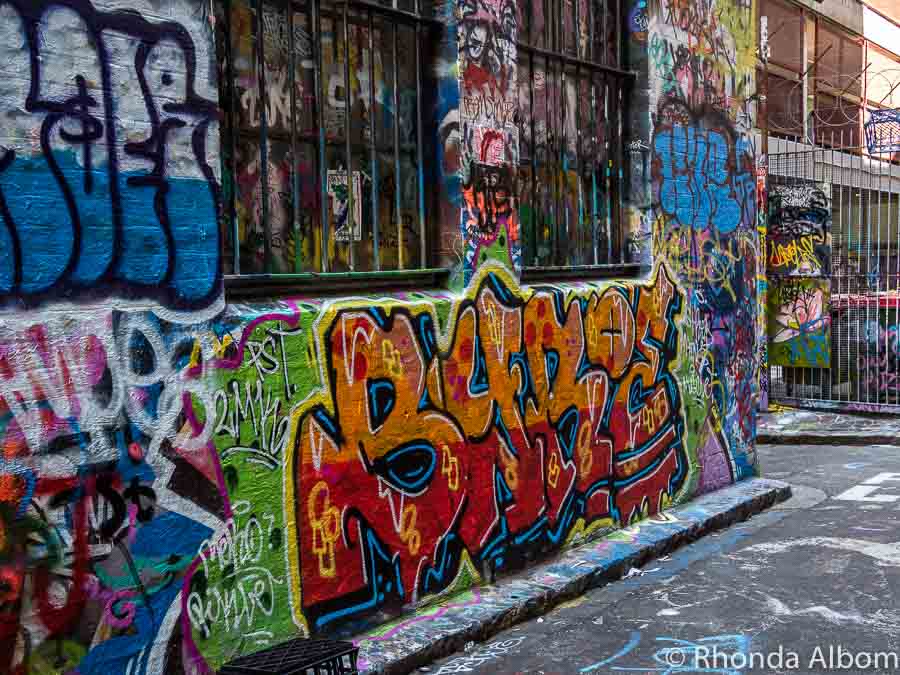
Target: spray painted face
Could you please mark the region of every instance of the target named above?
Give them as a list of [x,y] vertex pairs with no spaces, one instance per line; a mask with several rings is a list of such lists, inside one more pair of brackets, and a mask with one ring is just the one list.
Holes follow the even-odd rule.
[[469,187],[464,188],[464,195],[467,213],[466,227],[470,235],[484,242],[491,241],[506,224],[511,214],[511,177],[508,168],[477,163],[472,165],[472,175]]

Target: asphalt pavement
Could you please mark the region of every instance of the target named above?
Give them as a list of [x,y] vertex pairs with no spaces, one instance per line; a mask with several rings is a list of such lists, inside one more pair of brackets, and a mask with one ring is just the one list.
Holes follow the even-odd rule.
[[762,446],[758,448],[764,476],[789,482],[795,496],[769,510],[631,571],[630,576],[561,605],[545,616],[515,626],[482,643],[419,670],[430,673],[534,673],[538,674],[639,673],[717,673],[724,675],[743,673],[900,673],[900,453],[896,447]]

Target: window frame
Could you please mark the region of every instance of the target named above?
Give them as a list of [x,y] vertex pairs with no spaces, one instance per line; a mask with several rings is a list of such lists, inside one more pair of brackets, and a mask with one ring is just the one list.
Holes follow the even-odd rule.
[[[394,0],[390,6],[369,0],[241,0],[253,23],[245,34],[233,32],[232,9],[238,0],[215,0],[223,25],[216,28],[216,45],[223,113],[220,126],[223,199],[221,221],[226,290],[249,295],[255,286],[265,290],[300,285],[326,292],[330,287],[379,286],[387,279],[396,285],[400,276],[438,285],[450,270],[430,267],[434,229],[427,226],[426,209],[437,212],[434,196],[426,191],[425,135],[433,133],[433,119],[426,129],[423,93],[434,84],[427,76],[425,40],[442,26],[425,0]],[[401,235],[397,245],[397,269],[383,269],[379,246],[379,192],[372,164],[382,152],[374,114],[366,115],[369,137],[355,143],[351,137],[352,113],[343,114],[342,137],[326,138],[325,110],[328,93],[323,68],[322,20],[327,17],[334,27],[334,65],[343,72],[343,110],[347,112],[360,97],[373,102],[377,85],[388,82],[386,72],[378,83],[374,77],[376,58],[369,56],[369,81],[354,92],[349,85],[353,44],[349,32],[360,26],[368,33],[358,53],[384,54],[384,41],[392,42],[390,89],[394,111],[399,110],[401,70],[415,83],[414,125],[415,147],[412,153],[402,150],[399,136],[400,114],[392,114],[392,141],[393,171],[400,171],[400,154],[407,163],[399,178],[403,180],[411,170],[416,188],[408,201],[414,204],[418,249],[405,256]],[[293,270],[275,272],[272,248],[273,224],[269,208],[271,186],[269,150],[274,142],[290,144],[290,205],[287,226],[294,234]],[[288,84],[290,91],[289,132],[272,133],[269,124],[270,91],[265,78],[271,57],[266,48],[265,10],[272,10],[286,24]],[[239,139],[250,139],[245,148],[257,144],[259,172],[254,190],[259,190],[258,223],[251,214],[245,226],[254,226],[263,232],[263,271],[247,271],[241,260],[256,252],[239,238],[238,191]],[[348,224],[347,241],[330,242],[332,219],[329,213],[328,175],[333,169],[325,153],[341,154],[337,171],[353,176],[346,183],[355,183],[357,172],[368,185],[358,191],[363,207],[370,201],[372,218],[360,217],[360,239],[355,239],[355,228]],[[303,143],[315,156],[314,182],[318,207],[311,232],[319,261],[315,268],[302,261],[300,234],[301,196],[298,177],[298,143]],[[297,131],[302,114],[297,98],[297,84],[301,82],[295,40],[297,16],[303,16],[311,34],[313,95],[311,105],[316,128],[310,133]],[[241,117],[234,48],[240,39],[252,43],[253,58],[249,71],[257,96],[259,124],[245,127]],[[415,64],[402,69],[396,57],[398,41],[406,38],[411,43]],[[371,242],[371,268],[358,270],[356,248]],[[392,28],[374,53],[375,22]],[[395,190],[397,228],[404,228],[400,189]],[[347,213],[355,214],[354,187],[347,190]],[[340,247],[346,249],[346,270],[336,270]],[[257,201],[256,195],[249,196],[250,205]]]
[[[641,265],[626,263],[625,220],[622,207],[625,190],[625,125],[628,90],[637,73],[623,69],[622,27],[624,18],[621,0],[585,0],[587,32],[583,33],[579,13],[582,0],[516,0],[520,21],[517,45],[520,115],[520,156],[517,175],[527,171],[530,224],[522,223],[523,280],[599,277],[637,273]],[[548,243],[539,231],[545,228],[536,208],[539,168],[566,172],[570,145],[574,142],[577,186],[577,223],[575,230],[579,244],[590,244],[591,253],[587,261],[571,263],[560,259],[562,219],[555,215],[570,207],[568,177],[562,189],[553,188],[551,229]],[[558,83],[562,114],[551,133],[549,109],[545,120],[546,159],[539,164],[535,107],[535,84],[536,62],[543,66],[545,102],[550,109],[547,81],[554,76]],[[575,139],[569,139],[566,133],[569,77],[575,80]],[[585,138],[580,102],[585,83],[590,103],[590,134]],[[534,35],[535,2],[542,3],[544,25],[539,35]],[[539,244],[541,240],[550,247],[549,264],[540,264]],[[527,113],[521,109],[523,101],[521,86],[524,78],[528,91]],[[592,190],[587,200],[584,194],[585,180],[589,176]],[[589,237],[584,236],[584,216],[590,217]],[[600,234],[605,234],[605,252],[601,257]],[[605,210],[598,209],[598,194],[603,194]],[[605,132],[601,141],[598,132],[601,117]],[[566,10],[570,5],[572,22],[569,26]],[[606,224],[605,232],[601,233],[601,217]],[[519,191],[519,209],[525,206]],[[561,140],[553,138],[555,131],[560,131]]]

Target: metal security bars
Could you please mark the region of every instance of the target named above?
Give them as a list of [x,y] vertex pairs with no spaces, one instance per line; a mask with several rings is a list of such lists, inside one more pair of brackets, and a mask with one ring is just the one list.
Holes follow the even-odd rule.
[[391,0],[381,3],[365,0],[218,0],[216,22],[224,118],[222,125],[224,204],[225,273],[229,275],[259,275],[416,269],[428,266],[426,226],[432,201],[424,191],[429,169],[423,148],[423,132],[434,125],[428,117],[430,84],[423,62],[437,26],[427,0]]
[[621,0],[518,0],[519,27],[518,66],[520,122],[519,126],[520,148],[518,180],[524,266],[531,268],[582,267],[624,262],[624,243],[622,222],[623,166],[622,142],[624,86],[631,74],[621,70]]
[[799,405],[871,411],[900,412],[900,205],[900,164],[890,152],[869,156],[863,147],[845,145],[847,137],[839,130],[821,141],[825,148],[780,141],[773,143],[769,166],[769,220],[767,247],[770,399]]

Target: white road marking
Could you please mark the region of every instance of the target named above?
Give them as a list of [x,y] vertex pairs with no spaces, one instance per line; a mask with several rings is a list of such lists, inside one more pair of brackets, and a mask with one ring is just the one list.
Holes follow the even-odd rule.
[[875,559],[888,566],[900,566],[900,542],[886,543],[881,543],[849,538],[825,537],[809,537],[798,539],[758,544],[742,549],[742,551],[757,551],[765,554],[780,553],[796,547],[808,546],[841,550],[860,553]]
[[889,482],[900,482],[900,473],[880,473],[853,487],[834,497],[835,500],[848,501],[891,503],[900,501],[900,495],[892,494],[881,492],[883,484]]

